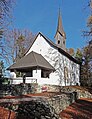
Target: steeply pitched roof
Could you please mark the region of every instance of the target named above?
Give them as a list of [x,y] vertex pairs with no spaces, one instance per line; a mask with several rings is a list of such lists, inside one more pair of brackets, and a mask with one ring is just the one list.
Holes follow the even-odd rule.
[[55,71],[54,67],[50,65],[50,63],[40,54],[36,53],[32,51],[32,52],[25,56],[19,60],[14,64],[9,67],[8,70],[17,69],[21,69],[32,68],[37,67],[40,68],[38,67],[45,69]]
[[66,35],[63,29],[62,20],[61,16],[60,9],[59,10],[58,23],[57,30],[55,35],[56,37],[57,32],[65,38],[66,38]]
[[49,44],[58,49],[59,52],[64,55],[68,58],[74,62],[78,64],[81,64],[81,62],[80,62],[74,58],[68,53],[62,49],[62,48],[58,46],[48,38],[45,36],[40,32],[38,32],[32,41],[29,48],[25,53],[24,55],[26,55],[34,43],[38,36],[39,35],[41,35]]
[[25,54],[29,51],[35,41],[38,36],[39,35],[40,35],[51,45],[57,49],[60,53],[64,55],[68,58],[74,62],[78,64],[81,64],[79,61],[74,58],[68,53],[62,49],[62,48],[58,46],[48,38],[45,36],[40,32],[36,35],[36,36],[31,44],[29,49]]

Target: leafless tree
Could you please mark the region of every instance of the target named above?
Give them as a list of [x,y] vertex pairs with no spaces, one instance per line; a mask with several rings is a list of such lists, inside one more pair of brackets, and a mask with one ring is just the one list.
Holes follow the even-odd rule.
[[2,39],[3,35],[3,32],[8,28],[6,27],[10,24],[11,14],[12,12],[11,11],[13,6],[15,2],[15,0],[0,0],[0,58],[3,58],[8,60],[6,56],[5,54],[4,56],[4,52],[6,54],[3,44],[4,42],[3,41],[3,37]]
[[11,17],[11,12],[13,4],[15,0],[0,0],[0,30],[1,30],[5,27],[6,23],[9,23],[6,21],[10,20],[7,18]]
[[6,32],[5,31],[4,37],[5,35],[4,40],[4,48],[3,46],[4,50],[3,48],[4,52],[3,51],[4,54],[2,55],[6,56],[7,59],[9,63],[13,63],[20,58],[24,56],[24,54],[28,48],[29,48],[34,37],[34,35],[30,31],[25,29],[25,30],[14,29]]
[[87,22],[87,27],[88,29],[84,31],[83,32],[83,36],[87,38],[87,40],[88,44],[84,47],[82,51],[83,57],[83,61],[82,65],[83,63],[81,70],[81,78],[82,76],[81,81],[82,85],[92,85],[92,0],[89,0],[88,3],[88,8],[90,9],[89,12],[90,10],[89,15]]

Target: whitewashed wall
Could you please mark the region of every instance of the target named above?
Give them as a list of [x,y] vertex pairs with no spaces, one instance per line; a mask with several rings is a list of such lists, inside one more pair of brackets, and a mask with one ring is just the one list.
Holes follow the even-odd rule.
[[36,69],[38,70],[33,70],[33,77],[38,79],[41,78],[41,69]]
[[[18,84],[23,83],[23,77],[16,77],[18,78],[13,78],[10,80],[10,84]],[[37,82],[37,78],[30,77],[26,77],[25,83],[37,83],[36,80]]]
[[[55,67],[55,69],[57,69],[53,74],[53,71],[50,75],[49,79],[46,80],[46,79],[39,78],[38,81],[39,84],[50,84],[57,85],[62,84],[63,87],[65,85],[64,76],[64,67],[65,65],[68,69],[69,73],[68,72],[69,78],[69,83],[68,81],[66,85],[76,85],[77,82],[79,85],[79,74],[80,74],[79,72],[80,66],[67,58],[67,57],[58,52],[59,51],[52,46],[39,34],[37,38],[34,43],[30,49],[27,53],[26,55],[30,53],[32,51],[36,52],[40,54],[45,57],[45,58],[51,65]],[[73,79],[72,73],[76,74],[75,75],[75,76]],[[56,66],[54,65],[57,64]],[[60,82],[61,80],[61,84]]]

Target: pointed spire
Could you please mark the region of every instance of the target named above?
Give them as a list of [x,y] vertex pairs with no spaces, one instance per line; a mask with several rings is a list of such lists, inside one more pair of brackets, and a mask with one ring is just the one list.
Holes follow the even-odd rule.
[[66,35],[63,29],[62,21],[60,9],[59,7],[59,12],[58,21],[57,32],[59,32],[66,40]]
[[58,23],[56,33],[54,39],[55,37],[57,46],[61,47],[63,50],[66,50],[66,35],[63,29],[62,22],[61,13],[60,12],[60,8],[59,10]]

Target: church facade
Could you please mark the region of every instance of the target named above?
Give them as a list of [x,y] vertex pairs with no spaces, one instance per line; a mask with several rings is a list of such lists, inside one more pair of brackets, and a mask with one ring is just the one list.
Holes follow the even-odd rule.
[[[8,69],[13,73],[17,71],[19,71],[25,73],[26,77],[26,83],[30,83],[31,80],[36,79],[37,83],[40,85],[48,84],[53,85],[59,85],[63,86],[76,85],[80,84],[80,63],[66,52],[66,35],[63,29],[61,16],[59,12],[58,22],[57,29],[55,36],[56,42],[57,43],[54,43],[41,33],[39,32],[35,37],[29,49],[25,54],[26,55],[14,64],[9,67]],[[12,83],[20,83],[22,82],[22,78],[18,79],[15,75],[12,79]]]

